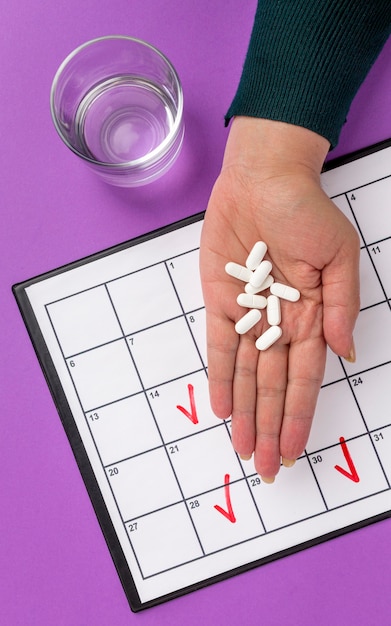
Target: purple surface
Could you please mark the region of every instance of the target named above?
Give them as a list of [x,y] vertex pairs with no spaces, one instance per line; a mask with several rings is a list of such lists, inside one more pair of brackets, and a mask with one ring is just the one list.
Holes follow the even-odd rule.
[[[236,87],[252,23],[255,2],[214,1],[160,2],[156,0],[37,2],[2,0],[0,54],[1,167],[0,294],[2,325],[0,371],[1,424],[0,439],[1,476],[0,555],[0,623],[9,626],[98,626],[140,624],[147,626],[217,624],[233,625],[330,624],[390,624],[391,544],[391,520],[376,524],[137,615],[131,613],[48,390],[11,292],[12,284],[204,209],[221,161],[227,131],[223,127],[223,116]],[[184,85],[186,136],[182,158],[163,180],[137,190],[120,190],[103,185],[64,147],[54,131],[49,112],[49,88],[57,66],[74,47],[94,37],[109,34],[126,34],[145,39],[161,49],[175,65]],[[343,154],[391,136],[391,39],[372,69],[355,100],[335,154]]]

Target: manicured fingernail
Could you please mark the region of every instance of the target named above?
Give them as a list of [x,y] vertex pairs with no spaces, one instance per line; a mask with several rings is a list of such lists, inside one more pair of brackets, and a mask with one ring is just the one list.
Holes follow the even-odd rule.
[[294,459],[290,459],[282,458],[282,465],[287,468],[293,467],[296,462],[296,460]]
[[275,477],[267,477],[261,476],[262,481],[267,484],[271,484],[274,483],[275,479]]
[[246,461],[250,460],[252,458],[252,454],[248,455],[239,455],[241,460]]
[[355,363],[356,359],[356,353],[355,348],[354,341],[352,341],[351,350],[350,348],[349,356],[344,359],[350,363]]

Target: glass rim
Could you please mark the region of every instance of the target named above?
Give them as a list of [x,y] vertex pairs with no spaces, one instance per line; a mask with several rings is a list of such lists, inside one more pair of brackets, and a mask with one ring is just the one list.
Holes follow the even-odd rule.
[[[122,35],[107,35],[92,39],[80,45],[68,54],[59,66],[55,74],[51,85],[50,96],[50,110],[53,123],[58,134],[67,147],[76,155],[91,165],[96,166],[110,170],[122,170],[142,168],[144,166],[155,164],[159,159],[160,153],[164,156],[177,137],[181,134],[183,111],[183,92],[181,82],[175,68],[166,55],[153,45],[141,39],[130,36]],[[162,142],[147,154],[139,158],[118,163],[113,163],[99,160],[82,153],[71,143],[63,133],[56,114],[55,99],[57,86],[62,73],[69,64],[82,50],[93,45],[108,40],[124,40],[139,44],[151,50],[161,58],[170,70],[175,80],[178,96],[178,101],[177,110],[173,126]]]

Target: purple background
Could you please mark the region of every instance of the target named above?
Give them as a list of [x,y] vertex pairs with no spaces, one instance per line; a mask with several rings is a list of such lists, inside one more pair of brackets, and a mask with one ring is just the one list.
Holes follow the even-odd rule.
[[[256,0],[120,0],[14,1],[1,0],[0,77],[1,160],[0,295],[2,322],[0,372],[1,423],[0,438],[0,623],[9,626],[42,626],[207,625],[356,624],[390,624],[391,544],[391,520],[368,527],[137,615],[131,613],[47,387],[11,292],[10,285],[204,209],[220,166],[227,132],[222,120],[237,85],[253,19]],[[175,64],[184,86],[186,134],[182,158],[162,181],[136,190],[114,189],[97,180],[57,138],[49,113],[49,87],[59,63],[75,47],[89,39],[108,34],[126,34],[145,39],[161,49]],[[355,100],[335,154],[341,155],[391,136],[391,39],[372,69]]]

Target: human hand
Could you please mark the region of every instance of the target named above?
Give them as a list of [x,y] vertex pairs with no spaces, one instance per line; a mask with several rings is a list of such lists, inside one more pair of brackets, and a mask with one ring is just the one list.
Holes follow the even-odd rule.
[[[310,130],[283,123],[239,116],[232,122],[221,173],[214,187],[205,216],[201,240],[200,271],[206,309],[209,387],[212,410],[221,418],[232,416],[232,444],[239,455],[248,459],[254,452],[255,469],[266,482],[272,482],[279,470],[281,460],[288,467],[303,452],[308,438],[324,371],[327,343],[336,354],[354,361],[353,329],[359,310],[359,239],[354,227],[321,189],[319,175],[330,144]],[[225,264],[231,260],[243,265],[256,240],[264,240],[268,246],[267,258],[272,262],[274,279],[299,289],[302,298],[296,303],[281,301],[283,336],[265,352],[258,351],[254,343],[267,326],[265,317],[245,335],[237,335],[233,325],[247,311],[236,303],[237,295],[243,291],[243,283],[225,274]]]

